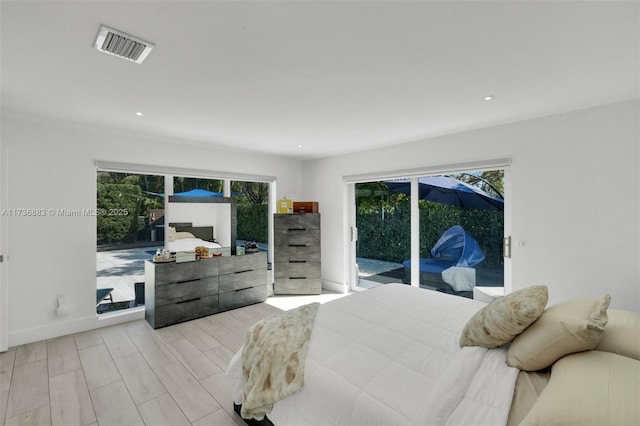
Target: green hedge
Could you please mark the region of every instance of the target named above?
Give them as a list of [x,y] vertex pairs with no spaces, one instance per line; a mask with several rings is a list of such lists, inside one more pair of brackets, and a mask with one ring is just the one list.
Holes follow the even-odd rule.
[[[484,266],[491,267],[503,266],[502,243],[504,223],[503,213],[499,211],[481,210],[466,210],[435,203],[420,201],[420,257],[431,257],[430,250],[444,232],[453,225],[460,225],[477,241],[485,255]],[[357,252],[359,257],[400,263],[410,258],[410,203],[398,203],[391,211],[359,212],[357,217],[358,233]]]
[[237,204],[237,238],[241,240],[254,241],[264,243],[268,243],[268,206],[265,204],[259,204],[243,205]]

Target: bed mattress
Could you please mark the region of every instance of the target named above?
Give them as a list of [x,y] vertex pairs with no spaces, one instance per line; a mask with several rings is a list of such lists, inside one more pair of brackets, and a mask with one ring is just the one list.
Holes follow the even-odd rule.
[[206,247],[210,249],[218,249],[222,247],[219,244],[210,242],[197,238],[182,238],[174,241],[168,242],[168,249],[173,252],[184,251],[194,251],[196,246],[202,246]]
[[[277,403],[268,417],[276,426],[313,424],[376,425],[403,424],[506,424],[518,370],[506,366],[506,348],[489,350],[477,347],[460,348],[458,342],[460,334],[469,318],[485,304],[481,302],[400,284],[389,284],[323,304],[318,311],[309,346],[303,386],[300,391]],[[235,403],[242,403],[241,351],[230,362],[227,373]]]

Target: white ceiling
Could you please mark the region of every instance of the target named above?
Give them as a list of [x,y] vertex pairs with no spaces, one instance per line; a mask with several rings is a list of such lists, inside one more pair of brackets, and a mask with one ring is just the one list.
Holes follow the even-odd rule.
[[[30,114],[154,134],[182,142],[209,143],[307,159],[346,153],[625,100],[639,98],[639,2],[521,1],[483,2],[334,1],[260,2],[232,1],[1,1],[1,97],[3,113]],[[143,65],[129,62],[98,52],[92,46],[101,23],[157,44]],[[492,101],[484,101],[485,95],[495,95]]]

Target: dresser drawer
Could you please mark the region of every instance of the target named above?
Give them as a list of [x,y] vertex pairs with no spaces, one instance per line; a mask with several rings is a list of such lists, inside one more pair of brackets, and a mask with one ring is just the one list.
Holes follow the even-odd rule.
[[189,262],[179,263],[172,262],[168,263],[158,263],[153,265],[155,270],[155,280],[156,286],[163,284],[209,277],[218,275],[218,267],[219,261],[215,258],[207,259]]
[[286,262],[299,260],[314,261],[320,261],[321,249],[319,245],[305,246],[288,245],[286,246],[274,246],[274,260],[276,263],[281,262]]
[[321,268],[319,262],[293,261],[295,262],[279,262],[274,264],[274,278],[289,278],[293,277],[316,278],[320,278]]
[[154,328],[157,328],[217,313],[219,311],[218,300],[218,294],[189,300],[162,306],[156,306],[155,311]]
[[267,256],[266,252],[259,252],[244,255],[242,256],[230,256],[221,258],[220,261],[218,273],[222,275],[259,269],[267,269]]
[[251,304],[263,302],[267,299],[267,285],[266,284],[230,292],[220,293],[219,298],[219,310],[223,311]]
[[213,294],[217,294],[218,290],[218,277],[209,277],[206,278],[191,280],[169,284],[157,285],[155,289],[155,302],[156,306],[160,306],[197,298]]
[[274,245],[319,245],[321,232],[320,229],[311,229],[303,231],[299,230],[279,229],[281,230],[274,230]]
[[267,269],[266,268],[249,271],[241,272],[219,276],[219,289],[220,293],[229,292],[261,285],[267,285]]
[[302,229],[320,229],[320,214],[310,214],[306,213],[304,214],[276,214],[274,217],[274,229],[277,230]]
[[322,290],[321,282],[320,278],[285,278],[283,279],[276,279],[274,283],[274,294],[321,294]]

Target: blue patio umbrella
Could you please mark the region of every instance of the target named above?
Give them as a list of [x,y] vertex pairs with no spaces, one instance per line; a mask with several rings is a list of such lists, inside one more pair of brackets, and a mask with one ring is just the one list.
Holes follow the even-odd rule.
[[173,194],[174,196],[191,197],[222,197],[224,193],[220,192],[214,192],[202,189],[197,188],[187,191]]
[[[476,187],[453,178],[444,175],[440,176],[419,177],[419,193],[420,199],[467,209],[479,209],[504,210],[504,200],[488,193]],[[391,191],[404,193],[410,196],[411,187],[409,178],[400,180],[386,181],[385,184]]]
[[[221,192],[215,192],[197,188],[184,192],[174,193],[173,196],[188,197],[222,197],[225,195]],[[160,197],[164,197],[166,195],[163,193],[157,193],[146,191],[142,191],[147,194]],[[242,194],[242,192],[232,192],[231,195],[237,195]]]

